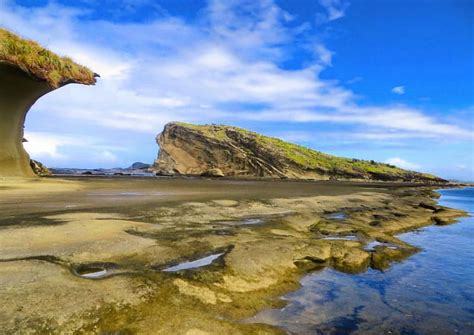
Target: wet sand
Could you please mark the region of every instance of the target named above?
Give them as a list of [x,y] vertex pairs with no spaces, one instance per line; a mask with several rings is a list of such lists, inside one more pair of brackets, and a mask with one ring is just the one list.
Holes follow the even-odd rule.
[[436,194],[428,187],[414,187],[410,185],[318,182],[218,180],[194,179],[118,178],[83,177],[79,178],[50,178],[31,181],[18,180],[0,181],[0,297],[3,303],[0,307],[0,328],[8,333],[111,332],[149,334],[272,334],[283,332],[280,328],[261,324],[248,324],[242,321],[267,308],[283,306],[280,296],[299,287],[299,280],[310,272],[329,267],[348,273],[363,272],[370,268],[381,270],[388,268],[393,261],[400,261],[417,252],[417,248],[395,238],[395,234],[432,224],[449,224],[465,213],[436,205]]

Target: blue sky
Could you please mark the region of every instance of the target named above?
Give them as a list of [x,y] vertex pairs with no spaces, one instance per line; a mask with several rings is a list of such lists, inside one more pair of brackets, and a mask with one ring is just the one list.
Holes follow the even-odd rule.
[[448,178],[474,180],[474,69],[473,46],[474,2],[467,0],[397,0],[379,1],[357,0],[278,0],[244,1],[147,0],[97,1],[1,0],[0,5],[0,25],[39,42],[59,54],[68,55],[102,75],[95,87],[68,85],[40,99],[28,114],[26,125],[27,149],[34,158],[54,167],[104,167],[127,166],[136,161],[152,162],[158,151],[154,138],[166,122],[177,120],[198,123],[219,123],[236,125],[305,145],[331,154],[390,162],[402,167],[430,172]]

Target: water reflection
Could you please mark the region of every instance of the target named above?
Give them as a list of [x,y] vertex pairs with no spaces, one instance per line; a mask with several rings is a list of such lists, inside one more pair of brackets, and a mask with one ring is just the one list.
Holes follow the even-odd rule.
[[[261,311],[251,322],[262,322],[282,327],[292,334],[474,334],[474,219],[468,216],[455,225],[441,227],[431,226],[415,232],[400,235],[399,238],[413,245],[420,247],[423,251],[400,263],[394,264],[386,273],[373,270],[357,275],[345,274],[329,269],[308,276],[303,279],[301,289],[284,297],[289,302],[285,308]],[[470,213],[474,213],[474,188],[439,191],[442,195],[440,201],[442,205],[464,209]]]
[[170,267],[163,270],[165,272],[175,272],[184,270],[193,269],[209,265],[222,256],[225,253],[218,253],[216,254],[211,255],[192,261],[187,261],[179,264],[175,266]]

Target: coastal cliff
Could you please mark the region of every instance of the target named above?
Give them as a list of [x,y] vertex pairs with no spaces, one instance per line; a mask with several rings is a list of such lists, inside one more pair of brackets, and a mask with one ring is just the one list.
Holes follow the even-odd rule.
[[40,46],[35,42],[23,39],[4,29],[0,29],[0,144],[0,177],[33,177],[35,174],[30,164],[30,159],[23,147],[24,124],[27,113],[33,104],[42,96],[58,88],[71,83],[90,85],[95,84],[97,75],[85,67],[76,64],[70,59],[66,57],[60,57]]
[[395,181],[429,183],[443,183],[447,181],[433,175],[406,170],[387,164],[370,161],[337,157],[274,138],[265,136],[240,128],[222,125],[196,125],[178,122],[166,124],[163,131],[157,136],[157,142],[160,148],[158,157],[151,169],[159,175],[186,175],[223,176],[262,177],[277,178],[328,180],[356,180]]

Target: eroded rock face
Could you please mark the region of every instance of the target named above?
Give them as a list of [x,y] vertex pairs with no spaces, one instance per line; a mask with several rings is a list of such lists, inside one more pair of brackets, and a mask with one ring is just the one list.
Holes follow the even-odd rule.
[[223,177],[225,176],[221,169],[217,168],[212,168],[212,169],[205,171],[202,175],[202,176],[209,177]]
[[0,28],[0,155],[0,177],[35,177],[33,169],[38,166],[30,163],[30,159],[23,146],[23,131],[26,114],[33,104],[42,96],[60,87],[70,83],[78,83],[88,85],[95,85],[97,74],[85,67],[77,64],[67,57],[61,57],[42,47],[34,41],[24,39],[5,29]]
[[30,161],[30,165],[34,173],[38,176],[43,177],[52,175],[51,171],[43,164],[41,162],[31,159]]
[[35,102],[42,96],[54,90],[47,82],[35,80],[19,69],[11,65],[0,64],[0,172],[0,176],[34,177],[35,175],[30,165],[30,159],[22,144],[25,118],[28,111]]
[[159,175],[190,175],[213,176],[208,171],[219,171],[220,176],[238,176],[324,180],[329,179],[352,180],[373,180],[436,183],[442,183],[447,181],[435,176],[401,169],[391,165],[367,161],[337,157],[329,155],[293,144],[235,127],[218,125],[195,125],[176,122],[167,124],[162,133],[158,135],[157,142],[160,147],[158,158],[151,169]]

